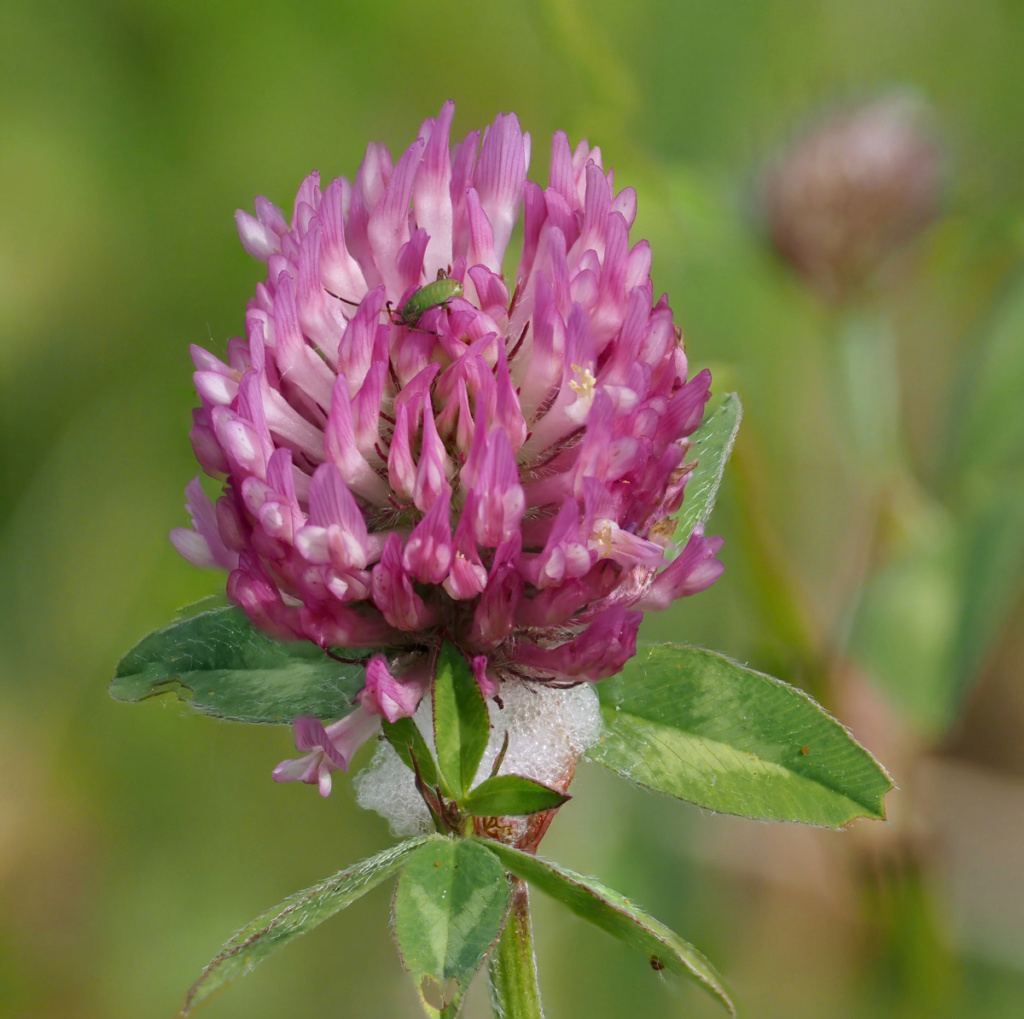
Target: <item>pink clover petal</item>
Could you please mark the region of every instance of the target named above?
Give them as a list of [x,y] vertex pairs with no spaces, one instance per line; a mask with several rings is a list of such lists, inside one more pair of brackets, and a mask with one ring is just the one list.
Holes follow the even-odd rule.
[[200,534],[188,528],[175,528],[170,531],[169,536],[172,543],[181,556],[199,568],[214,568],[218,565],[205,538]]
[[[478,545],[485,547],[496,547],[500,542],[508,540],[517,530],[526,508],[525,498],[511,444],[505,432],[499,429],[492,432],[481,445],[486,451],[478,457],[479,467],[470,489],[474,493],[473,508],[473,533]],[[477,422],[478,434],[482,433],[483,423]]]
[[387,500],[387,487],[357,447],[351,402],[348,393],[348,383],[344,374],[339,374],[332,391],[331,405],[324,433],[324,450],[328,459],[338,467],[346,484],[355,492],[372,502],[381,503]]
[[397,298],[401,289],[398,267],[398,255],[401,248],[410,238],[409,209],[412,197],[413,182],[425,142],[420,138],[403,153],[393,171],[388,177],[381,198],[370,213],[367,231],[373,254],[373,260],[389,293]]
[[694,531],[679,556],[657,576],[634,607],[643,611],[667,609],[676,599],[698,593],[709,587],[724,572],[724,565],[716,557],[723,544],[723,539],[719,537],[704,538],[702,528]]
[[407,572],[424,584],[441,584],[449,573],[454,553],[450,519],[451,494],[449,490],[441,492],[437,499],[413,530],[406,542],[403,554],[403,565]]
[[496,550],[494,562],[488,581],[474,615],[471,633],[473,641],[488,647],[497,647],[511,634],[515,619],[515,611],[522,596],[524,584],[518,566],[522,542],[521,536],[516,533]]
[[342,719],[325,728],[316,718],[298,717],[293,724],[297,749],[310,752],[301,758],[283,761],[274,770],[273,779],[278,782],[297,781],[318,785],[321,796],[328,796],[332,787],[331,773],[336,770],[347,771],[356,750],[371,737],[379,727],[379,717],[360,706]]
[[524,577],[537,588],[543,589],[562,585],[567,578],[576,578],[585,575],[589,570],[595,557],[588,548],[587,540],[581,540],[581,524],[579,511],[574,499],[568,498],[563,501],[558,514],[552,525],[543,550],[539,555],[523,557],[522,566]]
[[474,177],[481,208],[486,215],[493,232],[493,249],[498,263],[497,268],[490,266],[496,272],[500,271],[500,263],[519,215],[524,184],[529,162],[528,142],[520,128],[516,114],[499,114],[493,125],[485,130],[479,158]]
[[412,450],[411,425],[409,421],[409,408],[407,402],[396,406],[396,420],[388,458],[388,477],[391,488],[404,503],[412,501],[416,480],[416,466],[413,459]]
[[483,696],[488,700],[498,694],[501,684],[488,672],[489,660],[487,656],[481,655],[472,658],[471,665],[475,678]]
[[[369,538],[364,517],[343,479],[340,470],[333,464],[322,464],[314,472],[308,495],[310,525],[301,532],[309,535],[306,541],[320,557],[311,560],[322,562],[330,561],[337,569],[363,569],[369,561]],[[296,546],[302,553],[304,545],[297,536]]]
[[240,210],[236,211],[236,223],[243,246],[250,255],[265,261],[280,250],[280,238],[288,231],[288,225],[281,211],[265,198],[260,196],[255,199],[256,218]]
[[430,237],[424,257],[428,270],[432,267],[441,268],[452,262],[452,231],[453,213],[450,195],[452,171],[449,146],[450,129],[454,116],[454,103],[449,101],[444,104],[436,121],[428,121],[421,132],[427,139],[423,152],[422,163],[413,187],[413,204],[416,221]]
[[392,675],[383,656],[375,655],[367,665],[367,684],[358,696],[361,705],[369,712],[380,715],[392,723],[401,718],[410,717],[414,714],[428,687],[421,677],[412,677],[408,679],[397,678]]
[[580,580],[569,580],[559,585],[545,589],[532,598],[521,600],[516,609],[516,623],[521,626],[532,627],[551,627],[566,624],[592,599],[593,591],[589,585]]
[[476,596],[484,590],[487,580],[487,570],[483,565],[472,534],[472,514],[470,505],[473,501],[473,494],[470,493],[453,537],[454,553],[449,573],[443,584],[444,589],[453,600],[467,600]]
[[172,530],[170,536],[172,543],[182,556],[195,565],[205,568],[219,568],[230,571],[238,566],[238,552],[227,547],[221,538],[215,507],[202,489],[199,479],[195,478],[186,487],[186,508],[192,519],[194,532],[182,527]]
[[433,415],[428,407],[424,411],[420,453],[415,475],[412,494],[414,504],[419,510],[426,512],[446,493],[450,494],[451,488],[448,479],[449,472],[453,472],[442,441],[438,433]]
[[417,631],[425,629],[435,623],[437,618],[436,610],[428,606],[414,590],[409,576],[402,564],[402,539],[393,531],[388,537],[381,560],[372,571],[373,602],[389,623],[398,629],[408,631]]
[[621,607],[613,607],[598,615],[590,625],[575,639],[554,649],[545,649],[525,644],[520,649],[519,657],[521,662],[540,671],[567,678],[574,678],[594,682],[617,673],[636,652],[636,636],[643,613],[628,611]]

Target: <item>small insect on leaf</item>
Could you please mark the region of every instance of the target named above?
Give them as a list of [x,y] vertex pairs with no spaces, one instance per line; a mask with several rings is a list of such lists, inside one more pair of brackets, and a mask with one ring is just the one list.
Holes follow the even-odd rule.
[[805,756],[810,753],[810,746],[805,745],[800,748],[800,753]]
[[665,964],[661,962],[661,961],[657,955],[651,953],[649,962],[653,971],[659,972],[665,970]]
[[463,295],[463,284],[458,280],[449,278],[444,270],[439,270],[437,279],[416,291],[397,312],[392,312],[392,320],[397,324],[414,327],[422,316],[431,308],[446,305],[447,301]]

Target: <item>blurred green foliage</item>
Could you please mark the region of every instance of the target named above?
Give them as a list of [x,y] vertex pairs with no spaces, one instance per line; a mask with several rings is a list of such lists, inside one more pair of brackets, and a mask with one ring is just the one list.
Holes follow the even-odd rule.
[[[383,139],[399,152],[448,96],[458,101],[456,131],[468,131],[513,108],[534,137],[533,179],[546,179],[547,140],[556,128],[601,144],[607,164],[640,194],[636,235],[651,239],[656,287],[669,293],[694,366],[714,369],[717,392],[742,392],[745,422],[709,532],[725,534],[726,575],[710,592],[648,622],[646,635],[712,646],[823,696],[893,770],[907,804],[918,803],[914,750],[935,745],[950,758],[982,760],[1022,777],[1018,652],[1005,642],[1020,617],[1022,340],[1020,270],[1024,245],[1024,6],[1012,0],[794,3],[542,0],[521,4],[195,2],[191,0],[0,0],[0,174],[4,211],[0,242],[0,683],[0,902],[0,1015],[67,1018],[168,1016],[227,934],[275,900],[389,844],[385,823],[357,810],[342,780],[331,798],[269,781],[271,768],[292,750],[287,729],[221,725],[168,702],[129,707],[106,698],[105,685],[125,648],[221,582],[181,562],[163,536],[184,521],[182,488],[196,470],[187,438],[192,397],[188,343],[223,349],[260,274],[237,243],[232,214],[262,193],[286,207],[309,169],[352,177],[367,141]],[[640,793],[586,767],[544,847],[550,856],[626,891],[715,959],[748,1016],[1017,1017],[1024,1004],[1024,930],[1018,920],[987,939],[1001,950],[982,957],[949,924],[945,862],[908,845],[898,816],[881,834],[808,832],[716,819]],[[914,246],[882,301],[900,365],[905,487],[878,527],[877,490],[851,467],[834,400],[836,321],[765,249],[752,205],[757,166],[815,115],[892,86],[913,88],[934,106],[949,150],[949,189],[941,220]],[[417,1007],[387,931],[386,892],[377,891],[207,1007],[208,1016],[408,1015]],[[536,920],[542,985],[551,1017],[712,1014],[699,992],[664,983],[641,958],[538,901]],[[890,745],[835,683],[837,659],[874,674],[901,735]],[[981,677],[978,697],[935,702],[942,690],[964,691]],[[1023,885],[997,895],[1019,919]],[[990,812],[1021,822],[1005,797]],[[477,987],[466,1014],[488,1015]]]

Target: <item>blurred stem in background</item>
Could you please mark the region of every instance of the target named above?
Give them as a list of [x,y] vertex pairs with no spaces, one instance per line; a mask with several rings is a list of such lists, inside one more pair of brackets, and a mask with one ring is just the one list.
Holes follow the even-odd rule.
[[[938,211],[943,159],[925,107],[908,96],[895,95],[831,116],[784,152],[765,172],[762,184],[763,217],[777,252],[829,308],[826,392],[839,443],[832,479],[844,478],[856,497],[847,508],[845,545],[833,571],[840,609],[831,618],[819,619],[781,574],[779,556],[765,546],[763,531],[748,523],[749,536],[767,567],[758,587],[767,612],[786,624],[790,642],[801,652],[809,692],[845,716],[854,702],[868,710],[850,722],[871,747],[907,774],[895,776],[914,794],[915,756],[950,722],[951,710],[945,638],[953,626],[955,584],[954,523],[949,511],[919,483],[911,458],[905,428],[899,342],[884,275],[896,251],[930,225]],[[889,1000],[899,1002],[895,1015],[940,1015],[955,980],[951,954],[943,944],[930,898],[923,892],[928,855],[904,817],[896,816],[896,835],[885,847],[869,837],[852,841],[832,865],[851,867],[860,889],[864,918],[883,957]],[[889,706],[860,688],[874,679],[889,696]],[[745,519],[754,519],[747,499]],[[840,557],[853,567],[839,569]]]
[[919,520],[937,517],[914,475],[904,431],[896,331],[878,280],[896,251],[930,225],[935,218],[942,189],[943,155],[932,126],[933,116],[920,100],[910,94],[894,93],[861,106],[835,112],[777,156],[763,171],[760,196],[765,227],[777,252],[830,310],[826,389],[839,442],[838,463],[831,466],[834,479],[845,475],[858,499],[847,510],[845,560],[853,564],[849,576],[833,569],[834,582],[841,584],[838,617],[823,620],[810,674],[815,680],[814,693],[830,702],[835,699],[834,678],[845,674],[861,602],[872,575],[889,559],[895,533],[915,534]]

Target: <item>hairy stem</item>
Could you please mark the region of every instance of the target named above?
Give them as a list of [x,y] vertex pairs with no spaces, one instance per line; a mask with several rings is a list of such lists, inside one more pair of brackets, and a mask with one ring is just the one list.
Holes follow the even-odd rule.
[[511,907],[506,924],[489,962],[490,997],[495,1019],[544,1019],[537,978],[537,972],[527,885],[522,879],[510,876],[512,887]]

